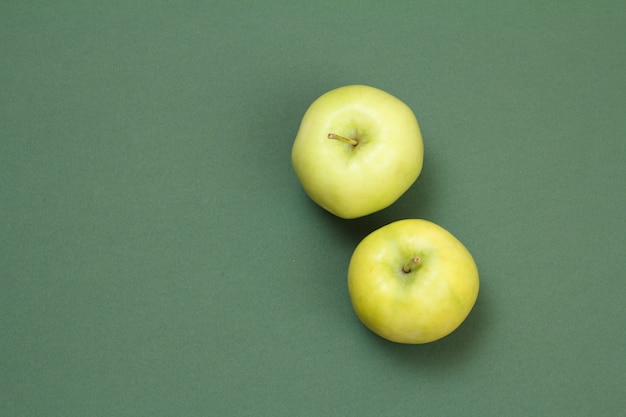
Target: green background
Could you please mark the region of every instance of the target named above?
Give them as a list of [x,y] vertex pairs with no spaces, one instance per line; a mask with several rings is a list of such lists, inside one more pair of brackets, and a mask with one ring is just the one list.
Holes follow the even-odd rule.
[[[0,415],[5,416],[452,416],[618,416],[626,410],[626,328],[624,258],[626,223],[626,7],[622,1],[190,1],[66,1],[4,1],[0,7]],[[416,112],[425,141],[425,169],[415,185],[392,207],[361,219],[345,221],[324,212],[305,196],[290,165],[290,149],[304,111],[315,98],[332,88],[355,83],[370,84],[398,96]],[[386,342],[364,328],[353,313],[346,287],[347,266],[354,247],[366,234],[391,221],[411,217],[426,218],[447,228],[469,247],[479,266],[482,293],[466,322],[450,336],[432,344],[411,346]]]

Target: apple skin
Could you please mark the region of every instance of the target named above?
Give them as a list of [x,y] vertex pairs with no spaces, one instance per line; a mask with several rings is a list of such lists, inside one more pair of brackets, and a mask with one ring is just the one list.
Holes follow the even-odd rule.
[[[323,208],[341,218],[350,219],[364,216],[386,208],[406,192],[419,176],[423,163],[423,141],[417,120],[411,109],[399,99],[379,89],[363,85],[349,85],[329,91],[315,100],[304,114],[292,148],[292,162],[296,175],[309,197]],[[357,146],[328,138],[331,133],[358,141]]]
[[[394,342],[409,344],[428,343],[442,338],[454,331],[466,318],[475,304],[479,289],[479,275],[474,259],[464,245],[444,228],[426,220],[418,219],[406,219],[393,222],[374,231],[364,238],[357,246],[350,261],[348,273],[348,288],[352,304],[357,315],[364,325],[380,336]],[[419,257],[419,263],[413,264],[411,272],[404,272],[405,265],[414,257]]]

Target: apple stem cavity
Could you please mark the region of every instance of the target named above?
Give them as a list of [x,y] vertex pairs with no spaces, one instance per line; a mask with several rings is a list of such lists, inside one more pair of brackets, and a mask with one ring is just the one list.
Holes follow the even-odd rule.
[[354,146],[358,145],[358,141],[354,139],[349,138],[333,133],[329,133],[327,137],[329,138],[327,139],[332,139],[340,141],[351,145]]
[[415,256],[407,261],[403,267],[403,272],[407,274],[411,272],[421,263],[421,259],[419,257]]

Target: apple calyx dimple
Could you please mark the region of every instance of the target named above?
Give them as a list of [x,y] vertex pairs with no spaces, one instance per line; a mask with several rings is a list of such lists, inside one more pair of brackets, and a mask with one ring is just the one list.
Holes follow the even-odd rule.
[[421,259],[417,256],[415,256],[407,261],[403,267],[402,269],[404,273],[409,273],[415,270],[416,267],[421,263]]
[[358,145],[358,141],[354,139],[349,138],[333,133],[328,133],[328,139],[332,139],[340,141],[351,145],[354,146]]

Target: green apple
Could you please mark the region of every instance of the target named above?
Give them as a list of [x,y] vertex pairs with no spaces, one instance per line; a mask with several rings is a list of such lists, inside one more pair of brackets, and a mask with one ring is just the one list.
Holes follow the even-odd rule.
[[417,120],[411,109],[399,99],[379,89],[363,85],[351,85],[335,89],[324,94],[312,103],[304,115],[292,148],[292,162],[295,172],[305,191],[316,203],[333,214],[345,219],[361,217],[386,208],[398,199],[415,181],[421,172],[423,161],[423,141]]
[[431,222],[420,219],[408,219],[397,221],[377,229],[362,240],[356,248],[351,258],[348,273],[348,288],[352,304],[357,315],[364,325],[377,334],[393,342],[412,344],[428,343],[440,339],[454,331],[466,318],[475,304],[479,289],[479,276],[475,262],[471,254],[461,242],[445,229]]

